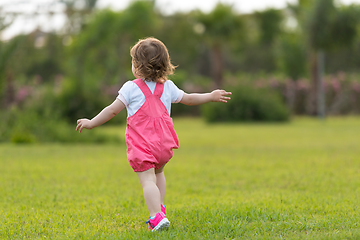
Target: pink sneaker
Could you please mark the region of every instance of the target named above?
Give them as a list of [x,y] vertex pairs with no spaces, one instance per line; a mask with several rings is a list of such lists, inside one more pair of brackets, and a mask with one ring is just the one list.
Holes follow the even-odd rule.
[[154,219],[149,218],[149,220],[145,223],[148,223],[149,227],[149,230],[154,231],[160,231],[164,230],[168,228],[170,224],[169,220],[165,217],[164,213],[160,212],[158,213],[157,213]]
[[164,213],[165,217],[166,215],[166,206],[163,204],[161,204],[161,212]]

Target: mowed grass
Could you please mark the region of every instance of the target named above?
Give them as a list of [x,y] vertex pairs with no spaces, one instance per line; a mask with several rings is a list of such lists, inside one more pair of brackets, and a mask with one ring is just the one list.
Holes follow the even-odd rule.
[[[171,222],[170,228],[163,232],[148,232],[145,222],[149,215],[143,199],[142,191],[136,175],[127,163],[125,143],[117,145],[0,145],[0,239],[285,239],[360,239],[360,118],[331,118],[325,121],[314,119],[298,118],[287,124],[220,124],[208,125],[200,119],[173,119],[180,141],[180,149],[174,151],[174,156],[165,169],[167,184],[166,204],[168,217]],[[123,136],[125,127],[104,127],[102,131]]]

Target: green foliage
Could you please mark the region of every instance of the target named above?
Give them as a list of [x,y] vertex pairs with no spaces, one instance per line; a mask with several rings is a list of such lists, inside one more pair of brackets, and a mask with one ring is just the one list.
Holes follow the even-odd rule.
[[311,47],[315,49],[331,50],[335,48],[345,47],[352,43],[356,36],[357,31],[356,31],[358,19],[358,11],[352,7],[343,8],[341,9],[334,6],[334,0],[315,0],[313,11],[308,23],[309,35],[309,39]]
[[[161,31],[156,31],[158,32],[157,36],[161,39],[168,48],[172,63],[179,68],[175,71],[176,75],[179,69],[188,73],[196,74],[199,70],[197,64],[194,64],[194,62],[201,61],[199,54],[201,50],[201,36],[203,29],[203,25],[195,22],[193,14],[185,14],[177,13],[177,14],[168,16],[164,16],[161,25]],[[200,28],[197,30],[195,29]]]
[[223,56],[224,52],[223,48],[234,38],[240,40],[244,37],[243,26],[243,22],[239,15],[235,14],[231,6],[218,3],[216,7],[209,14],[205,14],[200,12],[196,17],[198,22],[204,26],[204,32],[203,37],[206,44],[211,54],[211,58],[212,58],[210,62],[211,66],[209,70],[212,74],[213,79],[216,87],[221,89],[223,80],[224,64]]
[[307,58],[306,49],[300,37],[296,34],[285,34],[281,36],[278,45],[278,61],[279,67],[282,72],[294,80],[297,80],[298,78],[306,76]]
[[[4,50],[9,52],[4,52],[3,57],[5,57],[6,68],[7,72],[12,74],[16,78],[25,76],[27,85],[35,76],[43,82],[49,82],[57,75],[64,73],[63,65],[64,63],[64,50],[61,36],[51,33],[46,34],[36,30],[34,33],[27,35],[20,35],[15,37],[8,42],[4,44]],[[19,59],[21,59],[21,64],[19,64]]]
[[[74,38],[73,42],[68,49],[67,53],[69,60],[67,63],[67,68],[69,76],[75,79],[82,85],[82,83],[92,81],[91,85],[103,83],[114,84],[115,79],[119,80],[121,72],[125,72],[125,67],[130,67],[130,58],[128,58],[128,63],[124,66],[123,56],[129,56],[128,47],[125,52],[125,46],[119,45],[119,40],[121,33],[118,29],[118,25],[123,14],[113,12],[109,10],[104,10],[94,15],[84,29]],[[117,32],[113,30],[117,28]]]
[[260,72],[273,73],[276,68],[276,48],[272,45],[268,45],[248,44],[244,50],[240,52],[238,57],[240,64],[236,67],[242,72],[246,72],[256,74]]
[[142,38],[156,35],[158,29],[161,22],[158,14],[154,11],[154,7],[155,1],[133,1],[123,14],[121,21],[119,22],[119,26],[118,31],[120,31],[122,35],[119,37],[128,39],[130,44],[135,44],[135,42]]
[[256,11],[255,16],[259,23],[260,33],[260,39],[263,44],[269,44],[273,43],[277,36],[282,32],[282,27],[281,29],[283,18],[284,18],[283,14],[281,10],[272,9],[268,9],[261,12],[257,12]]
[[18,36],[20,37],[15,38],[11,41],[7,43],[1,42],[0,47],[0,72],[3,74],[6,68],[9,63],[9,59],[14,55],[14,53],[20,44],[23,42],[24,38],[23,36]]
[[[115,142],[119,142],[118,138],[110,135],[108,136],[101,134],[99,134],[97,130],[85,131],[83,133],[79,134],[75,132],[76,122],[77,118],[69,119],[64,118],[64,114],[66,114],[57,93],[53,91],[50,85],[39,86],[35,94],[26,101],[18,106],[13,106],[7,110],[1,110],[0,129],[0,142],[26,143],[45,142],[63,142],[67,143],[78,142],[96,143]],[[65,104],[69,104],[68,100]],[[65,109],[68,110],[73,108]]]
[[235,14],[231,6],[219,3],[209,14],[199,13],[197,18],[199,22],[203,24],[205,28],[204,34],[208,37],[208,41],[213,42],[223,42],[235,35],[238,36],[242,33],[243,24],[242,20],[239,16]]
[[331,48],[332,42],[333,41],[332,37],[332,28],[331,24],[336,15],[336,11],[333,0],[316,0],[314,3],[314,9],[308,24],[309,32],[309,42],[311,46],[315,49],[327,49]]
[[272,72],[277,68],[276,63],[277,58],[275,45],[276,41],[284,35],[283,30],[284,13],[280,10],[272,9],[268,9],[261,12],[255,12],[254,16],[258,26],[259,31],[258,42],[252,44],[248,46],[248,47],[243,53],[246,57],[244,65],[247,65],[246,71],[258,72],[260,68],[261,71]]
[[[54,104],[62,119],[72,124],[75,121],[80,118],[91,118],[95,116],[105,107],[111,104],[115,99],[116,101],[117,94],[105,94],[104,92],[98,84],[89,84],[85,82],[82,87],[78,86],[79,83],[73,79],[64,79],[62,83],[62,89],[60,93],[53,97]],[[113,123],[124,123],[126,118],[125,115],[126,110],[125,109],[110,121]],[[93,80],[90,75],[86,80]]]
[[186,72],[182,70],[176,70],[174,74],[169,77],[169,79],[175,83],[179,88],[183,89],[187,80],[188,80],[188,76],[187,72]]
[[125,81],[132,77],[131,70],[131,60],[129,52],[130,47],[140,38],[155,35],[158,24],[157,16],[153,10],[153,3],[136,1],[131,4],[126,11],[120,12],[115,12],[108,10],[103,10],[92,16],[90,20],[81,32],[75,38],[68,50],[69,61],[67,67],[71,77],[82,83],[86,79],[91,78],[99,84],[117,84]]
[[[65,79],[63,83],[63,89],[55,100],[58,101],[57,106],[63,117],[68,123],[73,122],[77,119],[86,117],[91,118],[95,116],[102,109],[110,103],[107,98],[99,94],[99,88],[96,88],[99,84],[86,84],[79,86],[77,81],[73,79]],[[85,79],[90,81],[94,79],[89,78]]]
[[0,109],[2,106],[3,96],[5,95],[6,83],[5,85],[6,79],[6,78],[10,77],[11,78],[13,77],[13,73],[9,70],[10,61],[13,56],[15,51],[16,51],[18,46],[22,43],[23,39],[23,37],[18,37],[7,43],[0,42]]
[[[65,7],[67,22],[61,33],[48,33],[37,30],[27,35],[21,35],[0,44],[0,107],[7,110],[12,104],[22,109],[22,102],[28,102],[28,98],[19,101],[17,97],[22,88],[37,83],[36,87],[64,79],[57,94],[49,94],[46,101],[51,102],[59,117],[71,124],[79,117],[92,117],[116,98],[116,90],[125,82],[132,79],[131,64],[129,49],[140,38],[154,36],[163,41],[168,48],[173,63],[178,66],[174,76],[169,77],[187,92],[203,92],[212,90],[213,86],[220,87],[227,81],[225,74],[236,74],[240,72],[273,74],[279,72],[295,80],[309,75],[306,58],[311,51],[307,40],[311,39],[312,47],[329,47],[332,51],[326,50],[326,73],[342,71],[357,72],[360,60],[357,30],[359,30],[359,5],[335,6],[332,0],[299,0],[297,4],[290,5],[288,9],[278,10],[271,9],[249,14],[241,14],[233,10],[233,6],[219,3],[211,12],[196,11],[166,15],[156,9],[156,1],[132,1],[126,9],[116,12],[109,9],[96,9],[96,0],[61,0]],[[198,113],[197,107],[188,107],[180,105],[174,105],[173,114],[193,114]],[[1,11],[4,16],[0,16],[0,27],[2,30],[13,17]],[[23,138],[19,134],[18,141],[32,141],[33,137]],[[295,20],[291,27],[283,28],[289,20]],[[111,121],[121,122],[126,118],[121,116]],[[286,85],[279,92],[285,93]],[[302,94],[309,94],[308,89]],[[207,81],[211,76],[213,81]]]
[[[64,73],[64,61],[65,57],[63,49],[62,37],[52,33],[53,34],[47,34],[41,37],[36,36],[36,34],[31,35],[27,37],[25,46],[21,46],[23,49],[18,53],[20,57],[30,62],[25,64],[26,68],[24,70],[26,75],[30,78],[34,76],[40,76],[43,82],[48,82],[52,80],[55,76]],[[43,46],[36,46],[36,42],[40,39],[45,42]],[[19,65],[18,62],[14,62],[14,64]]]
[[101,134],[96,131],[84,131],[80,134],[75,131],[76,121],[71,125],[64,121],[59,119],[57,116],[47,117],[41,115],[34,109],[27,109],[23,110],[14,108],[10,111],[0,113],[2,117],[0,121],[0,142],[25,143],[47,143],[51,142],[72,143],[107,143],[112,142],[116,143],[121,141],[115,136]]
[[352,45],[357,34],[357,29],[360,11],[356,8],[351,6],[349,7],[344,7],[337,10],[336,16],[332,24],[332,36],[334,36],[332,39],[334,48],[342,48],[347,47]]
[[203,106],[203,115],[207,122],[231,122],[238,121],[247,122],[251,121],[274,122],[279,122],[288,121],[290,113],[277,94],[267,89],[257,89],[248,85],[240,85],[234,88],[226,88],[233,93],[232,94],[231,99],[226,104],[222,103],[213,103]]

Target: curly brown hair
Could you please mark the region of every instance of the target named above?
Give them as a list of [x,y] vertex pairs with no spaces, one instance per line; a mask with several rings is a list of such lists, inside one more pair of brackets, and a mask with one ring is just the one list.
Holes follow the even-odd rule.
[[167,76],[173,74],[175,66],[171,64],[170,57],[167,49],[165,45],[159,40],[152,37],[139,40],[131,49],[130,54],[132,58],[132,61],[136,74],[147,81],[151,81],[163,83],[167,80]]

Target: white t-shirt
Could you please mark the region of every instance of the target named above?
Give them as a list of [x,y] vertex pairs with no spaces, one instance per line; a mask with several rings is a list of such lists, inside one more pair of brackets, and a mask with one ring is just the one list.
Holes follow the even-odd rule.
[[[127,81],[121,88],[118,92],[119,94],[117,98],[124,103],[127,109],[128,117],[134,115],[140,108],[144,103],[146,99],[144,95],[138,86],[132,81]],[[171,103],[176,103],[180,102],[184,94],[184,91],[179,89],[171,80],[167,80],[164,84],[164,88],[163,93],[160,99],[165,106],[170,116],[171,108]],[[145,82],[153,94],[156,86],[156,82],[150,81],[145,81]]]

